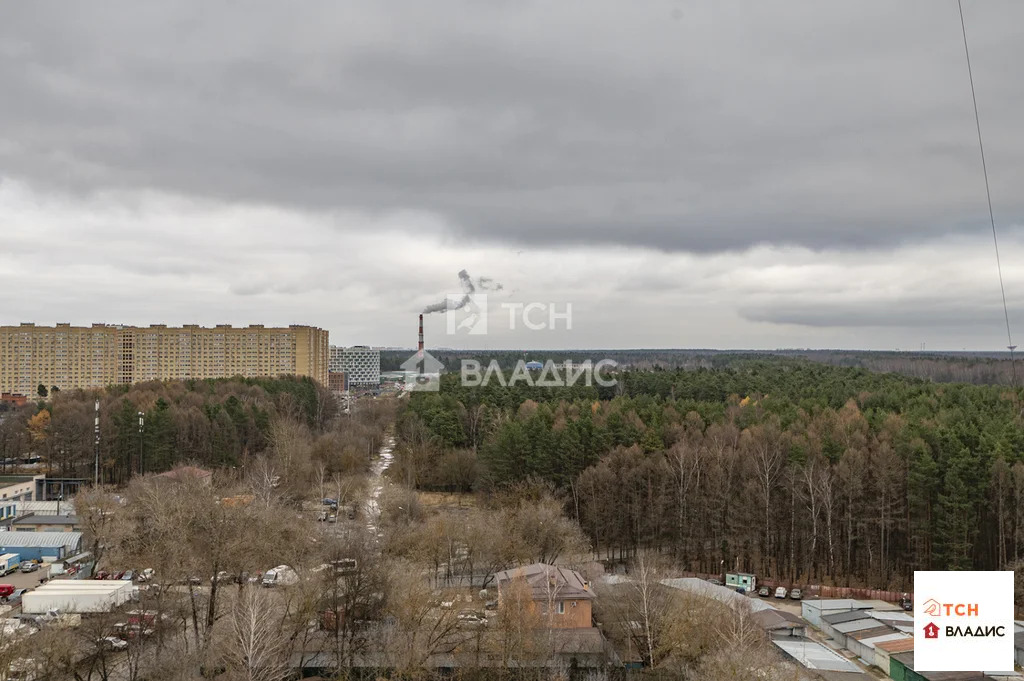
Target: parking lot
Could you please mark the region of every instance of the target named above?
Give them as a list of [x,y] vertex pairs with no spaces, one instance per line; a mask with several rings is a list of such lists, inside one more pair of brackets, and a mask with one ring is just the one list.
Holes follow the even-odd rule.
[[30,573],[24,573],[18,570],[0,578],[0,584],[12,584],[16,589],[27,588],[33,588],[39,586],[40,580],[49,576],[49,565],[41,565],[38,570]]

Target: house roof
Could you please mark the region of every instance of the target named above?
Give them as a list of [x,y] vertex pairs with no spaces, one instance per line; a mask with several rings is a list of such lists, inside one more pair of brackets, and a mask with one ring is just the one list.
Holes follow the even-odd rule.
[[821,617],[822,621],[833,625],[851,621],[867,619],[869,616],[864,610],[853,610],[828,614]]
[[571,569],[540,563],[510,569],[495,573],[495,579],[500,590],[502,585],[518,579],[525,579],[531,591],[531,595],[534,600],[544,600],[553,596],[559,599],[569,598],[587,600],[594,599],[595,595],[579,573]]
[[79,520],[77,516],[39,515],[32,514],[14,519],[13,524],[19,524],[58,525],[73,525],[78,524]]
[[80,545],[82,536],[81,532],[33,532],[11,531],[0,531],[0,550],[13,547],[31,548],[42,547],[76,547]]
[[849,633],[848,637],[858,641],[866,641],[867,639],[871,639],[896,633],[891,627],[885,626],[878,626]]
[[772,605],[760,599],[747,596],[737,593],[734,588],[721,585],[716,585],[699,578],[687,577],[689,578],[677,578],[661,580],[661,584],[673,588],[687,591],[723,602],[731,606],[749,608],[752,612],[756,612],[769,609],[774,609]]
[[806,639],[788,639],[774,639],[772,643],[805,668],[818,671],[832,671],[855,672],[861,671],[857,665],[836,652],[819,643]]
[[880,649],[890,654],[908,652],[914,650],[914,637],[906,637],[908,638],[895,639],[876,643],[875,647]]
[[802,606],[812,609],[823,611],[834,611],[849,610],[868,609],[871,605],[854,599],[835,598],[837,599],[806,599],[802,601]]
[[786,611],[772,609],[768,609],[757,612],[753,615],[753,619],[758,625],[767,630],[790,629],[799,628],[807,625],[802,619],[795,615]]
[[832,626],[835,630],[841,633],[846,634],[872,629],[881,626],[881,623],[874,619],[866,617],[858,620],[848,621]]

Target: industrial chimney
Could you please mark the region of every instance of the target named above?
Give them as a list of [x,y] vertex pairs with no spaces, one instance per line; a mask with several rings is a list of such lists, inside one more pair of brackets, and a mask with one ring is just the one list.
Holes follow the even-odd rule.
[[419,318],[418,341],[418,354],[422,357],[424,350],[424,341],[423,318],[423,314],[419,314]]

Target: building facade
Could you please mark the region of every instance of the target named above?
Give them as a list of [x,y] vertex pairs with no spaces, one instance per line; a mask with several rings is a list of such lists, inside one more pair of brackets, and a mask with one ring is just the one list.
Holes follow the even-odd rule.
[[178,328],[155,324],[147,328],[97,324],[87,327],[74,327],[67,323],[45,328],[25,322],[19,326],[0,326],[0,391],[34,396],[39,385],[63,389],[93,388],[155,380],[224,378],[233,376],[254,377],[289,375],[308,376],[326,385],[329,353],[328,332],[315,327],[301,326],[274,328],[257,325],[236,328],[226,324],[210,328],[188,325]]
[[380,350],[364,346],[339,347],[331,346],[330,353],[329,372],[343,372],[346,376],[347,384],[351,386],[378,386],[380,382]]

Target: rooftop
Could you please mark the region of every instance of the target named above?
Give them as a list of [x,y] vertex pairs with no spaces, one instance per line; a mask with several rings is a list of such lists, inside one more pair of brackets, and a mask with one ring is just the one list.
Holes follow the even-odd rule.
[[13,520],[13,524],[28,524],[51,525],[74,525],[78,524],[79,520],[77,516],[70,515],[66,516],[62,515],[40,515],[30,514]]
[[734,607],[749,607],[752,612],[775,609],[772,605],[762,600],[737,593],[733,588],[713,584],[702,579],[691,577],[660,580],[661,584],[673,588],[692,592],[726,603]]
[[827,671],[852,672],[861,672],[860,668],[851,661],[821,644],[807,639],[775,639],[771,641],[787,655],[808,669]]
[[[883,636],[892,635],[899,633],[894,631],[891,627],[881,625],[849,633],[849,638],[862,642]],[[900,633],[900,638],[904,635]]]
[[755,613],[753,619],[758,625],[767,630],[793,629],[805,627],[806,623],[800,618],[794,614],[785,611],[773,609],[766,609]]
[[0,476],[0,486],[5,486],[30,482],[34,480],[34,476]]
[[876,647],[890,654],[908,652],[914,650],[914,637],[895,639],[876,643]]
[[839,623],[833,626],[835,630],[841,633],[846,634],[868,630],[882,626],[881,623],[874,619],[865,617],[861,619]]
[[854,621],[866,619],[870,617],[868,613],[862,610],[851,610],[828,614],[821,617],[822,621],[834,625]]
[[81,532],[34,532],[12,531],[0,531],[0,552],[6,552],[6,548],[15,547],[29,548],[34,547],[53,547],[76,546],[80,544],[82,536]]
[[531,590],[532,597],[537,600],[553,597],[561,598],[594,599],[595,595],[578,572],[570,569],[541,563],[537,563],[529,565],[502,571],[495,573],[495,579],[500,590],[502,585],[517,579],[525,579]]
[[847,610],[851,611],[868,609],[872,605],[853,599],[845,599],[837,598],[835,599],[803,599],[802,604],[807,607],[820,610],[832,610],[836,611]]

